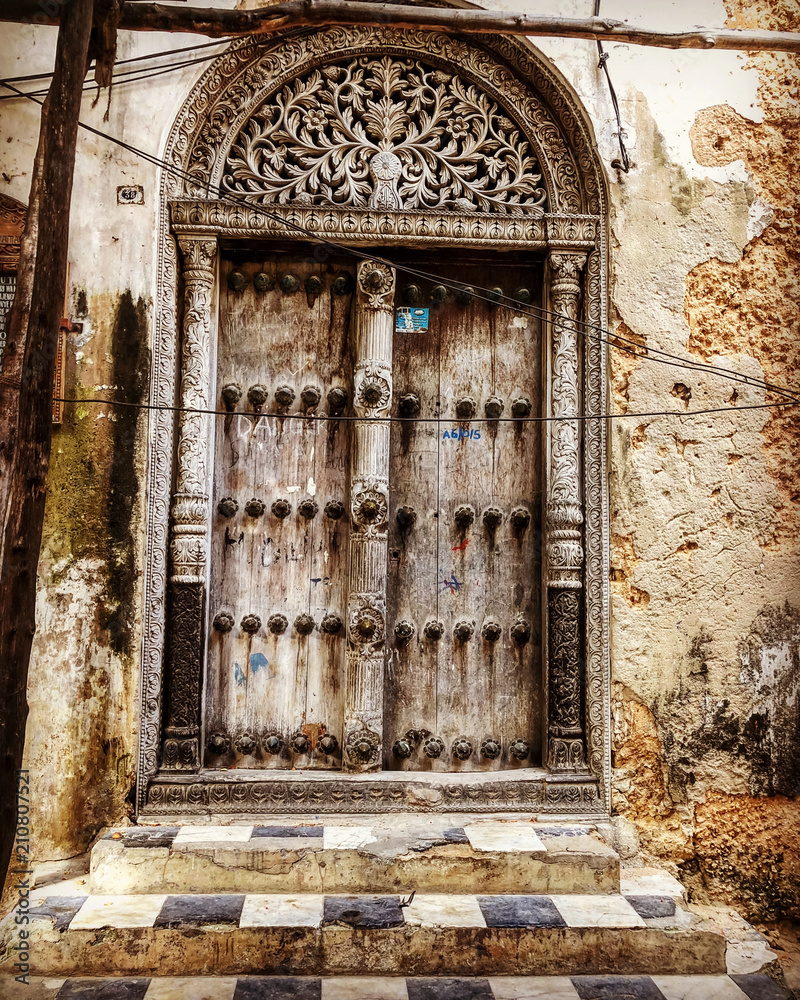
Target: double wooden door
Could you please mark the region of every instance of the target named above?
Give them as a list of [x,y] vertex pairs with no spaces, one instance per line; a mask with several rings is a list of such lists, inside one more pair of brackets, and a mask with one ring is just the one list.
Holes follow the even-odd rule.
[[[497,770],[530,766],[540,761],[541,672],[541,440],[541,326],[532,309],[511,310],[481,297],[483,287],[534,303],[541,301],[541,266],[506,255],[480,259],[395,254],[397,265],[410,264],[432,277],[397,274],[390,461],[384,688],[384,768],[401,770]],[[215,442],[211,573],[205,692],[205,767],[339,769],[344,714],[351,461],[355,263],[294,246],[224,252],[221,263],[217,367],[217,416]]]

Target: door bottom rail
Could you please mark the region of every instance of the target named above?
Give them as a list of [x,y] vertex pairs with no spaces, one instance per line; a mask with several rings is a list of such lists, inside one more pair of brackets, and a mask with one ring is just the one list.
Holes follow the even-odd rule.
[[589,774],[553,774],[539,767],[508,772],[469,772],[464,774],[402,771],[343,775],[337,772],[291,771],[240,770],[225,772],[208,769],[195,773],[159,771],[149,785],[142,817],[228,814],[243,815],[272,813],[499,812],[520,812],[597,819],[608,812],[599,794],[597,778]]

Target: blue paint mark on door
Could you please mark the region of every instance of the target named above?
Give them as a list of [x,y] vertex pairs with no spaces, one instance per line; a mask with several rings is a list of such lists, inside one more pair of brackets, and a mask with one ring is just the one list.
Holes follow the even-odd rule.
[[263,653],[258,652],[250,655],[249,664],[251,673],[255,673],[262,667],[268,667],[269,664],[267,659]]

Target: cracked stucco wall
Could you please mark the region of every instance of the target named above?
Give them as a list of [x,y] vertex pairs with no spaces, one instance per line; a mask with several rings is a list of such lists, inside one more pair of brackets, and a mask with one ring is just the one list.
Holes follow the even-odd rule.
[[[619,413],[725,407],[726,413],[700,418],[621,418],[610,429],[612,696],[614,745],[614,806],[621,844],[674,867],[697,895],[720,894],[763,916],[798,912],[798,653],[800,613],[797,416],[740,407],[765,402],[762,390],[612,352],[610,375],[613,404]],[[612,234],[611,329],[637,342],[759,378],[798,384],[797,263],[797,57],[608,46],[634,168],[624,177],[607,166],[617,154],[614,117],[593,42],[540,39],[536,45],[557,66],[586,106],[608,176]],[[124,817],[136,753],[146,422],[139,416],[118,427],[112,410],[75,406],[55,438],[53,473],[41,565],[40,622],[29,689],[31,716],[26,754],[34,775],[34,820],[41,857],[67,856],[85,848],[99,826]],[[68,393],[78,396],[110,391],[145,396],[153,318],[156,176],[153,167],[95,137],[80,136],[70,244],[70,319],[84,324],[69,344]],[[178,108],[203,65],[134,84],[116,84],[109,102],[84,100],[83,119],[153,153],[160,151]],[[603,0],[602,14],[665,28],[736,25],[800,29],[795,0],[675,0],[643,5],[632,0]],[[0,106],[1,190],[25,202],[38,127],[37,108],[19,100]],[[9,42],[0,56],[3,77],[50,69],[55,31],[6,25]],[[123,59],[199,41],[186,36],[122,33],[118,56]],[[593,0],[561,0],[548,11],[583,17],[593,12]],[[145,204],[117,206],[116,187],[140,183]],[[505,0],[494,7],[541,10],[535,0]]]

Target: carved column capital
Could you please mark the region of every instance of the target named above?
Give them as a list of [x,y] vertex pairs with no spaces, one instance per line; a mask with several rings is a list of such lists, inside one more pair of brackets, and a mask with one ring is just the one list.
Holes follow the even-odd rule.
[[215,269],[217,249],[217,241],[210,239],[202,239],[180,236],[178,241],[183,263],[182,271],[184,279],[195,280],[201,279],[213,280]]

